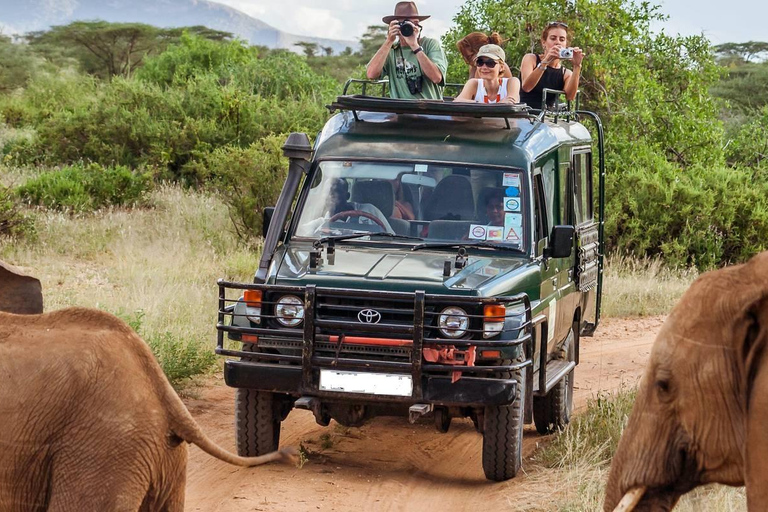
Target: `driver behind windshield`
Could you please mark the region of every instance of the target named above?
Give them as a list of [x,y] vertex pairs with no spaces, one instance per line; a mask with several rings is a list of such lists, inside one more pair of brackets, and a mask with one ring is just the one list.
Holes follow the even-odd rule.
[[[342,178],[334,178],[331,183],[328,197],[326,203],[326,208],[322,221],[333,219],[333,222],[339,222],[358,223],[362,227],[375,225],[387,232],[393,232],[390,224],[384,215],[375,205],[368,203],[364,203],[350,202],[349,186],[346,179]],[[374,216],[376,220],[370,218],[370,216]],[[379,229],[374,229],[373,231],[379,231]]]

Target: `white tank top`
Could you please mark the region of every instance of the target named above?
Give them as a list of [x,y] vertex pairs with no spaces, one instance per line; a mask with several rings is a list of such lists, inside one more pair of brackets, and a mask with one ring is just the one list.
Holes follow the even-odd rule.
[[508,78],[499,78],[499,88],[498,93],[495,98],[489,98],[485,88],[483,79],[475,79],[478,83],[475,97],[475,101],[481,103],[497,103],[507,97],[507,86]]

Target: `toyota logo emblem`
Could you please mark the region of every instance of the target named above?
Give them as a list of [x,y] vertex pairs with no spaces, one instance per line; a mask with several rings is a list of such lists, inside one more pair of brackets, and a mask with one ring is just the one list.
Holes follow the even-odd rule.
[[372,324],[380,322],[381,318],[381,314],[377,311],[372,309],[363,309],[358,314],[358,319],[361,323],[365,323]]

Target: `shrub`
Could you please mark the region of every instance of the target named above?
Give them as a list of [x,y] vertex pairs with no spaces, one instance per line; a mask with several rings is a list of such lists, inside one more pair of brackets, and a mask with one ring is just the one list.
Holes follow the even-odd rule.
[[752,170],[696,166],[683,171],[668,162],[648,160],[647,168],[642,165],[618,175],[609,175],[607,182],[608,197],[606,230],[608,246],[612,249],[638,256],[660,256],[671,266],[705,269],[729,263],[746,261],[751,256],[768,247],[768,182],[761,180],[755,181]]
[[175,389],[179,390],[185,387],[193,377],[205,373],[215,365],[215,354],[208,348],[204,340],[184,340],[170,332],[146,333],[143,325],[145,313],[141,310],[128,314],[120,312],[116,315],[121,317],[136,333],[144,339],[152,351],[166,376]]
[[77,211],[75,212],[89,211],[108,206],[127,206],[141,203],[145,194],[151,186],[151,177],[147,174],[134,172],[122,166],[106,168],[94,163],[86,165],[76,165],[45,173],[17,188],[16,192],[18,196],[33,204],[53,209]]
[[18,199],[8,187],[0,184],[0,236],[19,237],[30,234],[34,232],[34,225],[33,218],[27,214],[23,212]]
[[252,244],[255,238],[260,236],[262,227],[262,212],[264,207],[274,205],[282,187],[287,171],[287,161],[282,155],[281,147],[285,140],[285,136],[269,136],[246,148],[228,147],[217,149],[204,159],[203,164],[214,177],[215,186],[228,206],[237,233],[240,239]]

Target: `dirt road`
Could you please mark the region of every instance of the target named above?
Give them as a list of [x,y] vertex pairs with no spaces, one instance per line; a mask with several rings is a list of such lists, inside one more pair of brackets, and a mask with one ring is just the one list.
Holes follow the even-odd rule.
[[[319,427],[310,412],[294,410],[282,425],[281,446],[303,444],[314,453],[302,469],[278,465],[244,469],[227,465],[206,455],[195,447],[191,447],[188,471],[186,509],[192,511],[223,512],[264,511],[414,511],[511,510],[510,498],[527,485],[523,474],[510,482],[494,483],[484,479],[481,466],[481,438],[469,420],[454,420],[448,433],[439,435],[431,423],[409,425],[404,418],[379,418],[360,428],[345,428],[332,422],[329,427]],[[641,374],[655,336],[663,322],[662,318],[604,320],[595,338],[582,338],[580,361],[576,374],[574,398],[577,410],[599,391],[615,390],[622,385],[634,385]],[[187,400],[188,407],[207,433],[221,445],[234,450],[233,406],[235,393],[218,379],[203,391],[199,399]],[[530,457],[541,439],[531,425],[525,431],[524,457]]]

